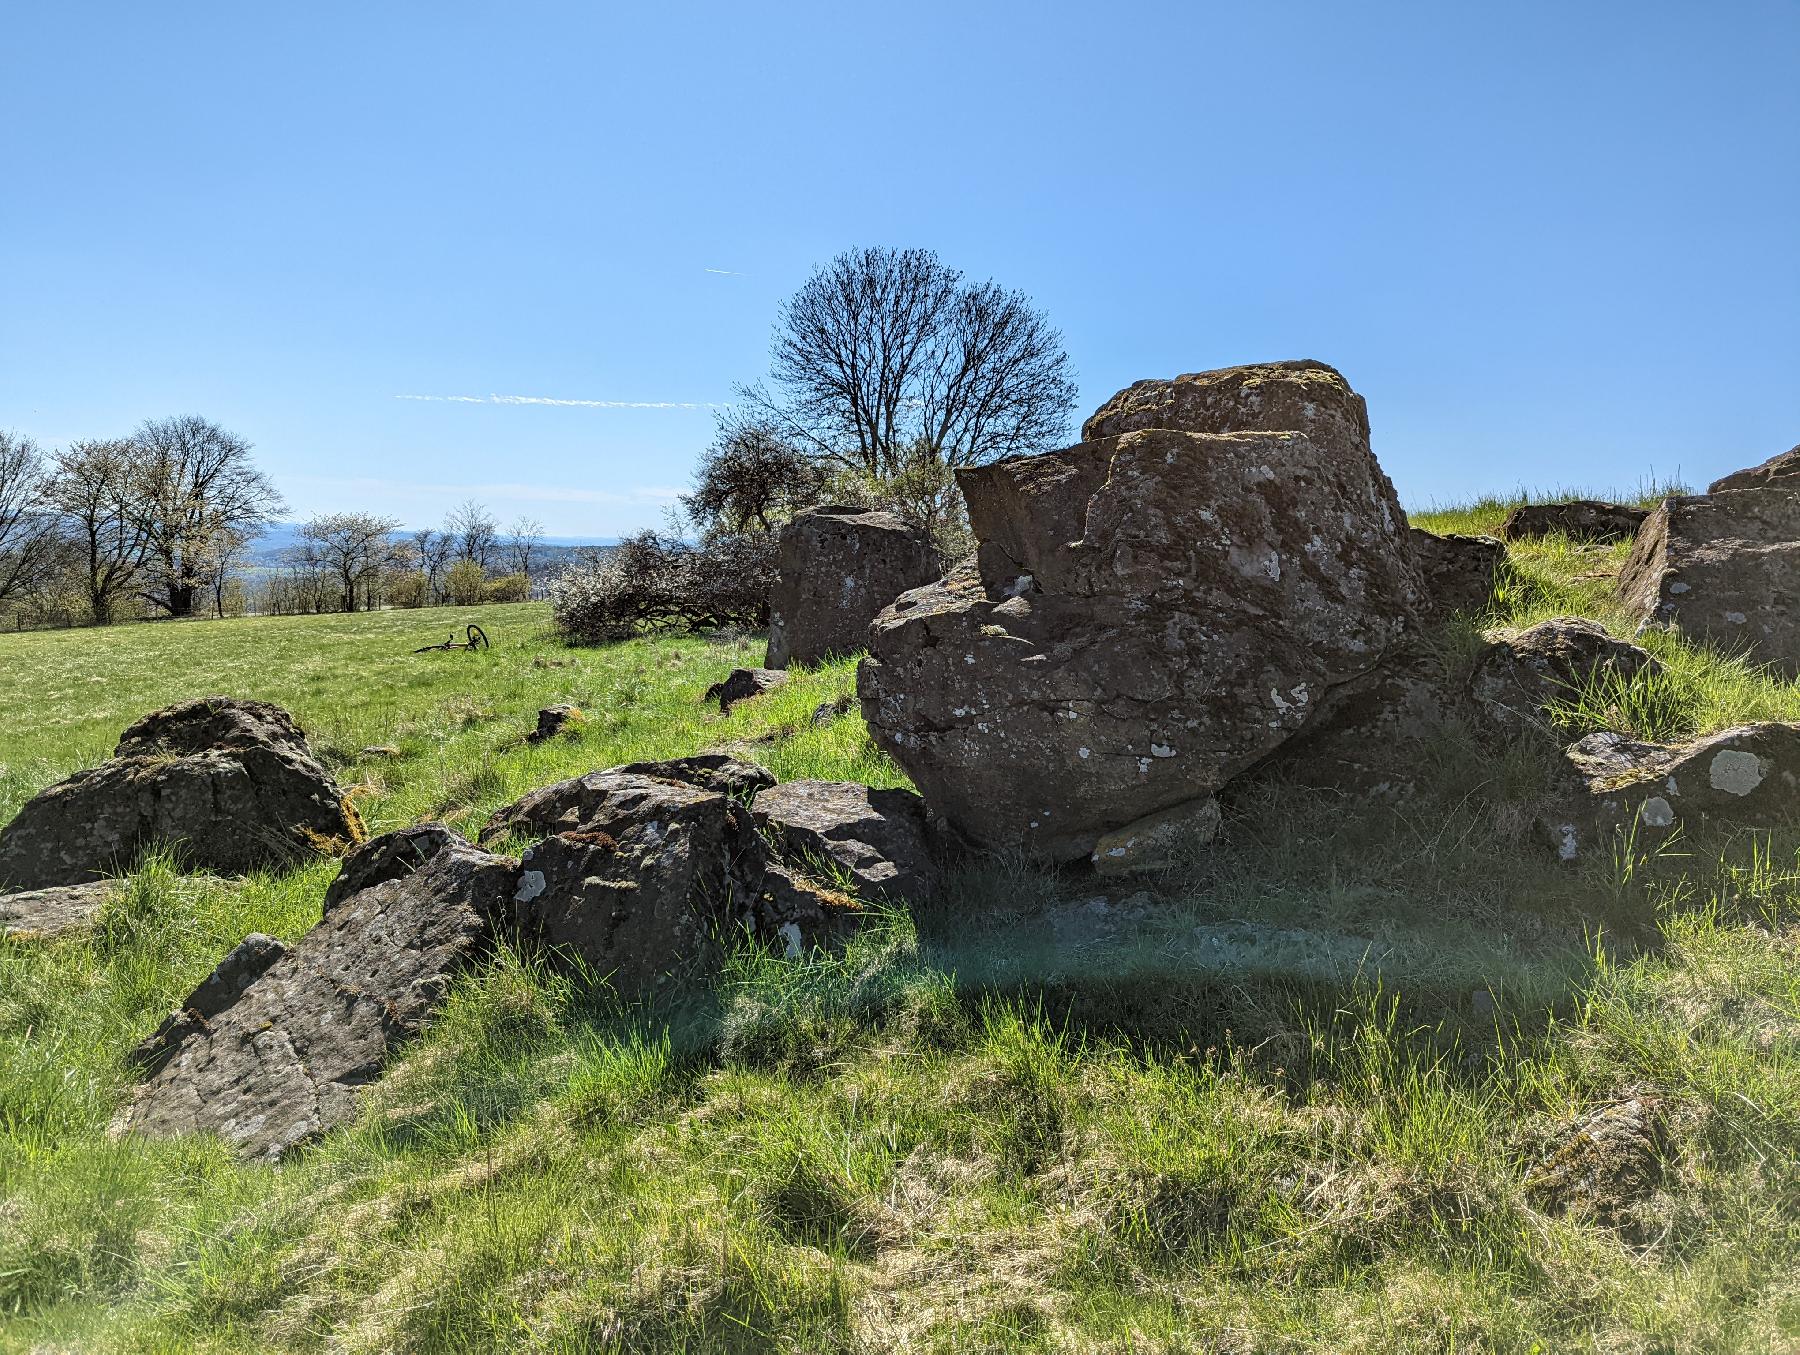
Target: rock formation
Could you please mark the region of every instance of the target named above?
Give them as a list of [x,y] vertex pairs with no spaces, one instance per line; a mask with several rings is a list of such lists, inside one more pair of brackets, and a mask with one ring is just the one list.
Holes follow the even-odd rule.
[[1499,535],[1506,541],[1535,539],[1554,534],[1600,543],[1607,543],[1632,539],[1650,510],[1605,501],[1575,500],[1555,503],[1522,505],[1512,510],[1502,524]]
[[303,734],[286,712],[268,703],[213,697],[186,701],[146,716],[125,731],[111,760],[75,774],[35,796],[0,833],[0,887],[31,888],[81,882],[129,868],[144,850],[161,845],[172,849],[192,868],[238,873],[347,849],[364,835],[360,822],[327,772],[312,756]]
[[1757,466],[1737,471],[1713,482],[1709,487],[1709,494],[1756,488],[1800,488],[1800,445]]
[[1667,499],[1644,524],[1618,582],[1623,605],[1646,624],[1672,626],[1688,638],[1769,663],[1790,677],[1800,676],[1800,488],[1747,489]]
[[869,624],[880,611],[902,593],[938,578],[941,572],[936,551],[927,535],[890,513],[843,506],[827,506],[802,511],[781,529],[778,552],[778,579],[770,597],[771,615],[765,667],[780,670],[794,663],[808,665],[865,649]]
[[1423,600],[1402,510],[1369,449],[1365,405],[1336,371],[1319,363],[1290,361],[1135,384],[1106,403],[1084,427],[1085,442],[1066,450],[957,472],[980,546],[977,562],[901,597],[876,620],[858,682],[865,717],[877,742],[907,770],[930,804],[971,841],[1066,861],[1090,855],[1102,836],[1209,798],[1220,786],[1305,727],[1332,689],[1372,672],[1409,634]]

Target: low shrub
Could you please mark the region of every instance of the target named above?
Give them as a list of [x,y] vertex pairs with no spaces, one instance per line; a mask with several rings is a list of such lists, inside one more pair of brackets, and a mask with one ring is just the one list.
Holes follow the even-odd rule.
[[768,598],[777,573],[774,537],[759,533],[721,534],[696,545],[649,530],[626,539],[609,551],[565,571],[549,588],[554,622],[561,635],[578,644],[624,639],[645,630],[683,628],[692,631],[736,626],[760,630],[769,624]]

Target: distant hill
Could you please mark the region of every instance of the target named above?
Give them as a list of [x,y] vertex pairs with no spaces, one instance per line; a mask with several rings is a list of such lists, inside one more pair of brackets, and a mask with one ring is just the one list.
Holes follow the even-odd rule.
[[[260,562],[274,562],[285,550],[299,543],[301,524],[296,522],[278,522],[267,527],[251,546],[251,559]],[[541,539],[541,546],[549,548],[546,552],[546,559],[557,559],[579,548],[605,547],[617,544],[619,537],[562,537],[548,536]],[[410,536],[412,529],[400,529],[393,534],[396,540]]]

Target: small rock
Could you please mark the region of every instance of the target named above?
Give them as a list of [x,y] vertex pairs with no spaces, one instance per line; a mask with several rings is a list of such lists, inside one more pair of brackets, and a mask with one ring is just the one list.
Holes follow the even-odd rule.
[[1492,741],[1506,743],[1528,736],[1554,737],[1555,731],[1545,711],[1556,701],[1570,699],[1580,686],[1606,670],[1624,682],[1642,673],[1660,673],[1662,665],[1644,649],[1611,636],[1600,624],[1583,618],[1567,617],[1544,621],[1527,629],[1498,636],[1476,665],[1469,679],[1469,695]]
[[1555,534],[1596,542],[1614,542],[1634,538],[1650,510],[1605,501],[1575,500],[1555,503],[1522,505],[1512,510],[1502,524],[1500,534],[1504,541],[1529,540]]
[[391,759],[402,756],[402,751],[398,746],[390,744],[373,744],[362,747],[359,751],[361,756]]
[[1100,837],[1090,859],[1097,874],[1105,877],[1161,870],[1179,863],[1184,853],[1210,843],[1216,835],[1222,818],[1218,800],[1209,797],[1148,816]]
[[746,798],[777,783],[775,776],[760,765],[720,751],[667,760],[627,764],[615,769],[619,772],[677,781],[740,798]]
[[784,685],[788,679],[787,672],[766,668],[740,668],[732,671],[724,680],[709,687],[703,699],[718,701],[721,712],[728,713],[733,705],[741,701],[751,699]]
[[585,721],[584,715],[577,707],[567,704],[559,704],[540,709],[535,730],[526,736],[527,743],[540,743],[566,733],[574,733]]
[[1526,1177],[1525,1190],[1538,1206],[1552,1212],[1580,1211],[1609,1224],[1623,1219],[1630,1206],[1654,1189],[1662,1175],[1657,1104],[1651,1098],[1634,1098],[1596,1110],[1577,1123],[1562,1142]]

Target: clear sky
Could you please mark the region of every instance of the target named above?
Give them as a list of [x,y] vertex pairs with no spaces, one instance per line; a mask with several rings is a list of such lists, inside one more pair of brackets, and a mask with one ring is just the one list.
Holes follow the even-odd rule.
[[[566,536],[604,536],[655,523],[710,434],[709,407],[764,371],[774,311],[814,264],[853,244],[929,245],[957,267],[1029,291],[1063,331],[1088,410],[1130,380],[1269,358],[1314,357],[1338,365],[1370,402],[1377,451],[1409,506],[1522,485],[1630,486],[1652,472],[1700,482],[1800,443],[1800,2],[1732,3],[734,4],[4,2],[0,13],[0,421],[49,443],[124,432],[144,417],[198,411],[250,437],[297,513],[361,507],[425,525],[470,494]],[[594,403],[492,403],[491,396]]]

